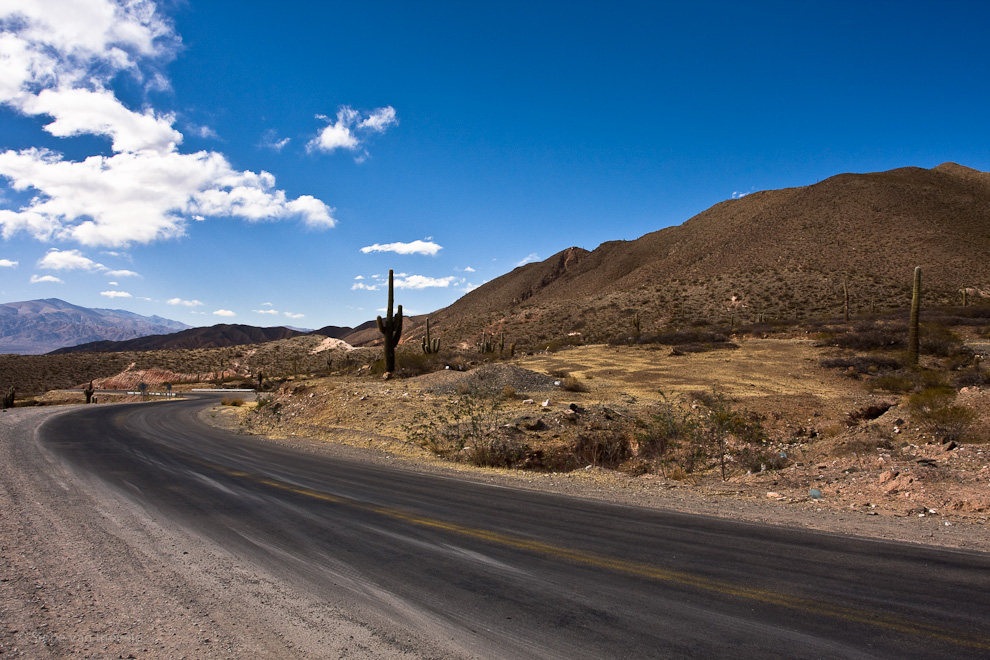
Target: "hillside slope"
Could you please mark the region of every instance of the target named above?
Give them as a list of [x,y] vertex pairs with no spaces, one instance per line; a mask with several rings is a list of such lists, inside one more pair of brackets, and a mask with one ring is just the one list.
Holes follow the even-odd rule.
[[848,282],[853,313],[901,307],[907,303],[913,267],[923,267],[927,302],[956,302],[963,287],[974,295],[990,295],[990,175],[949,162],[932,169],[906,168],[871,174],[841,174],[805,187],[760,192],[718,204],[678,226],[659,230],[632,241],[607,241],[592,252],[572,247],[540,263],[527,264],[475,290],[432,316],[437,331],[456,341],[472,341],[484,330],[503,330],[523,343],[537,344],[569,332],[601,340],[629,326],[633,314],[640,313],[644,331],[671,324],[728,323],[755,318],[814,318],[838,314],[842,308],[842,282]]
[[305,333],[280,326],[264,328],[237,324],[219,324],[209,327],[193,328],[170,334],[146,336],[124,341],[100,341],[59,349],[52,354],[60,354],[86,352],[108,352],[214,348],[261,343],[304,335]]

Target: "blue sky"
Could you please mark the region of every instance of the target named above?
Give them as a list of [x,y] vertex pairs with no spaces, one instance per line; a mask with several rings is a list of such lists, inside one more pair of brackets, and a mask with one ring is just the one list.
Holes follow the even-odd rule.
[[572,245],[588,248],[678,224],[716,203],[753,191],[811,184],[835,174],[954,162],[990,171],[990,38],[990,2],[336,2],[0,0],[0,302],[56,297],[84,306],[121,308],[204,326],[222,322],[305,327],[357,324],[374,317],[386,303],[382,282],[390,267],[397,273],[397,299],[408,313],[429,313],[526,261],[544,259]]

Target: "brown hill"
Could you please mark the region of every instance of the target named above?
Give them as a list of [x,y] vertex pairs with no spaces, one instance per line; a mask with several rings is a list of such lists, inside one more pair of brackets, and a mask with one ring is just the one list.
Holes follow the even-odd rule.
[[[990,269],[985,256],[990,250],[990,175],[949,162],[932,169],[906,168],[871,174],[841,174],[807,187],[760,192],[718,204],[678,226],[659,230],[632,241],[607,241],[592,252],[572,247],[543,262],[524,265],[474,291],[431,316],[437,332],[454,341],[473,341],[485,330],[505,330],[508,341],[534,345],[574,332],[597,342],[629,327],[633,314],[640,313],[644,332],[662,326],[746,321],[753,318],[813,318],[831,316],[842,312],[842,280],[848,283],[853,313],[902,307],[909,301],[911,274],[915,266],[923,267],[927,303],[958,302],[961,288],[969,288],[971,296],[990,295]],[[411,332],[405,340],[418,341],[418,332]]]
[[59,349],[51,353],[55,354],[94,352],[150,351],[155,350],[180,349],[217,348],[261,343],[304,335],[305,333],[280,326],[264,328],[238,324],[219,324],[209,327],[193,328],[170,334],[147,336],[125,341],[100,341]]

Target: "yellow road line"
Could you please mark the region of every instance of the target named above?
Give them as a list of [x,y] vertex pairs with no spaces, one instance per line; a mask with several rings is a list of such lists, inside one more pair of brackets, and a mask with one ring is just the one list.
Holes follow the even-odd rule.
[[232,476],[245,478],[270,487],[319,500],[335,503],[370,512],[418,526],[441,530],[455,534],[576,563],[619,572],[652,580],[696,588],[721,594],[784,607],[794,610],[817,615],[824,615],[853,622],[921,636],[957,645],[990,651],[990,638],[982,635],[950,630],[926,623],[869,611],[736,584],[727,581],[703,577],[686,572],[665,569],[643,563],[609,557],[561,547],[525,538],[416,515],[393,508],[369,504],[268,478],[264,478],[203,461],[192,459],[198,463]]

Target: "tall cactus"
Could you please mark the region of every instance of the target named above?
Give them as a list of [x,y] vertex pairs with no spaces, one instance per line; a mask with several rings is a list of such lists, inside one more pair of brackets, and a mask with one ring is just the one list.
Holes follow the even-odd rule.
[[424,354],[435,354],[439,352],[439,338],[431,339],[430,326],[430,321],[428,317],[426,320],[426,329],[425,334],[422,340],[422,347]]
[[920,344],[919,323],[921,300],[921,266],[915,268],[914,273],[913,293],[911,306],[908,345],[909,362],[913,365],[917,365],[919,360]]
[[389,269],[387,318],[383,321],[381,316],[377,317],[378,328],[384,338],[385,371],[391,373],[395,371],[395,348],[401,336],[402,328],[402,305],[397,306],[397,314],[393,317],[393,270]]
[[88,386],[84,388],[83,392],[85,396],[85,404],[91,404],[94,392],[93,381],[91,380]]
[[3,408],[13,408],[15,400],[15,390],[13,386],[11,386],[8,391],[3,398]]

